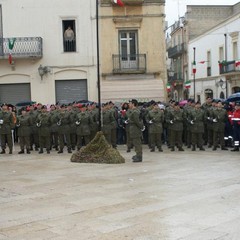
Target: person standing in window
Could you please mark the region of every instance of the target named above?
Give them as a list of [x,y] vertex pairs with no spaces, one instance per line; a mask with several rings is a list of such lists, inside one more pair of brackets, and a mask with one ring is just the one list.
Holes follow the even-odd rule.
[[74,46],[74,42],[75,36],[74,32],[71,27],[72,26],[67,26],[69,27],[65,30],[64,35],[65,51],[69,52],[70,51],[75,51]]

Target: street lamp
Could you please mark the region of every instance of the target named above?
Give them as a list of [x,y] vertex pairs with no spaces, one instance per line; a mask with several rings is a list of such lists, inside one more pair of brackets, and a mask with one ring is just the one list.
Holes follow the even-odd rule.
[[[226,89],[227,85],[226,81],[223,81],[221,78],[217,84],[219,86],[223,89]],[[224,86],[225,83],[225,88]]]
[[44,68],[41,64],[38,68],[38,72],[41,78],[42,81],[43,76],[49,72],[50,72],[50,68],[48,66],[44,66]]

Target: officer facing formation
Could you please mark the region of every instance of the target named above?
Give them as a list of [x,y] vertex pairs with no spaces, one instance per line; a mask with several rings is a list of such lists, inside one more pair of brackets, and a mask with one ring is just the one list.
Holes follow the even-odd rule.
[[142,139],[141,141],[142,135],[142,131],[144,127],[142,119],[140,117],[140,111],[138,108],[138,102],[136,99],[132,99],[129,103],[129,108],[131,109],[131,113],[129,116],[129,122],[130,126],[129,129],[130,133],[130,137],[131,141],[135,148],[136,155],[132,157],[134,163],[135,162],[142,162]]

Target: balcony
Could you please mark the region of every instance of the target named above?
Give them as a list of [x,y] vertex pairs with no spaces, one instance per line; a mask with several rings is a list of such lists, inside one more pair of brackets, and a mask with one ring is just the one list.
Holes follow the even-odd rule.
[[12,50],[9,49],[9,41],[12,41],[13,38],[0,38],[0,57],[5,58],[3,59],[7,58],[10,53],[15,58],[41,58],[42,56],[42,38],[40,37],[18,37],[16,39]]
[[146,54],[136,54],[122,55],[118,55],[114,54],[112,57],[113,61],[113,73],[117,73],[122,74],[126,73],[128,74],[141,73],[145,73],[146,71]]
[[167,52],[168,50],[168,56],[169,58],[173,58],[183,54],[184,52],[184,43],[183,43],[181,44],[180,44],[168,49]]
[[235,60],[231,61],[225,61],[219,62],[219,70],[220,74],[227,74],[239,72],[240,74],[240,67],[236,62]]
[[[123,5],[142,5],[144,2],[144,0],[123,0],[121,1],[125,4]],[[112,4],[113,6],[117,6],[116,2],[115,4],[113,0],[101,0],[101,4]]]
[[183,76],[182,72],[176,72],[178,73],[174,73],[171,77],[169,74],[168,78],[169,83],[170,82],[174,81],[181,82],[183,81]]

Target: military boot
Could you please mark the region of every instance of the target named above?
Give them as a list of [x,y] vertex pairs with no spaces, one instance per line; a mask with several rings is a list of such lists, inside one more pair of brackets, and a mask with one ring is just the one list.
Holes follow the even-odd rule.
[[126,152],[131,152],[131,148],[128,147]]
[[11,148],[9,151],[9,154],[12,154],[13,152],[13,150]]
[[204,151],[205,151],[205,150],[202,145],[201,147],[200,145],[199,150]]
[[228,150],[228,148],[227,148],[223,146],[222,145],[221,150]]
[[31,153],[29,148],[28,150],[27,148],[26,153],[29,154]]
[[21,151],[18,152],[18,154],[24,154],[24,150],[22,148]]
[[158,148],[159,152],[163,152],[163,149],[160,147]]
[[192,151],[196,151],[196,146],[194,144],[192,147]]
[[60,148],[58,152],[57,151],[58,154],[63,153],[63,149]]
[[179,147],[178,149],[179,151],[183,151],[185,150],[181,147]]
[[155,147],[152,147],[150,151],[151,152],[155,152]]
[[133,162],[142,162],[142,156],[136,156],[136,157],[134,160],[133,158]]
[[48,148],[47,150],[47,154],[50,154],[50,150]]
[[71,148],[68,148],[68,153],[72,153]]
[[6,153],[4,148],[3,150],[2,148],[2,152],[1,150],[0,154],[5,154]]
[[239,152],[239,147],[234,147],[235,148],[230,151],[234,152]]
[[175,148],[173,147],[171,147],[171,151],[175,151]]
[[43,153],[43,149],[41,147],[40,150],[38,153],[41,154]]

